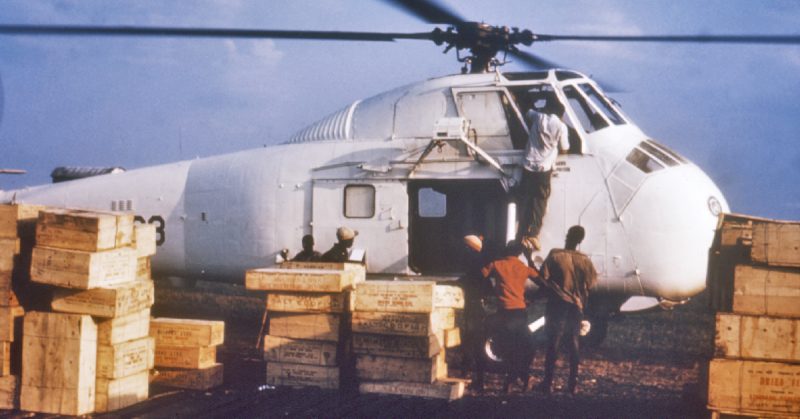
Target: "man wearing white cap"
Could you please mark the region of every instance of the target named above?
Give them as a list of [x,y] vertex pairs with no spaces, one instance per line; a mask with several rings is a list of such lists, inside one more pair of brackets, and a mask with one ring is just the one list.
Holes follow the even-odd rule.
[[332,248],[322,255],[321,261],[326,262],[347,262],[349,259],[349,249],[353,246],[354,238],[358,235],[358,231],[355,231],[343,225],[342,227],[338,228],[336,233],[338,241]]

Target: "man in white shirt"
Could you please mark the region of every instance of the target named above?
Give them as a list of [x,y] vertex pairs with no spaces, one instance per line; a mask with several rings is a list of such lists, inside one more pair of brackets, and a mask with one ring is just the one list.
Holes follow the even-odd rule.
[[540,246],[538,238],[551,189],[550,180],[557,156],[560,151],[566,153],[569,149],[568,128],[562,121],[565,110],[564,106],[556,97],[548,98],[547,103],[542,112],[531,109],[526,113],[526,118],[529,122],[529,139],[527,144],[522,179],[520,187],[521,193],[519,224],[517,238],[523,243],[538,250]]

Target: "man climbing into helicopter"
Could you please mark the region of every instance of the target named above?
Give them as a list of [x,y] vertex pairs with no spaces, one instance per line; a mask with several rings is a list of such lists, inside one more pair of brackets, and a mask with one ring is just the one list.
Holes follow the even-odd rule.
[[562,120],[566,108],[553,94],[549,94],[546,99],[546,105],[540,110],[536,110],[533,105],[526,114],[526,118],[529,122],[529,137],[526,147],[524,166],[519,192],[520,196],[520,212],[517,239],[525,245],[537,250],[541,247],[538,239],[551,190],[550,181],[557,155],[561,152],[565,153],[569,150],[568,129]]

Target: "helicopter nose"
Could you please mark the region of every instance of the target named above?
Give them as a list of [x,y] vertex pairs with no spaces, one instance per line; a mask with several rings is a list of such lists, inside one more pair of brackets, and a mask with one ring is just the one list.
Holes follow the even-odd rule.
[[692,164],[686,164],[656,173],[647,179],[636,193],[622,217],[637,267],[642,287],[647,294],[659,296],[672,300],[682,300],[701,292],[705,287],[709,248],[712,243],[720,212],[729,212],[728,204],[719,189],[704,172]]

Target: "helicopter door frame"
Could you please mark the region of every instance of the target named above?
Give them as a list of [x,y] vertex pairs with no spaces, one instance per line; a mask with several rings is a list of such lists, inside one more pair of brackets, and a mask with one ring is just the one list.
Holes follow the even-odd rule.
[[[512,150],[520,150],[524,148],[528,138],[528,128],[511,95],[505,87],[491,86],[485,86],[483,87],[452,87],[451,91],[458,115],[470,121],[470,131],[469,138],[476,144],[487,151]],[[503,116],[505,123],[506,136],[510,144],[500,148],[496,147],[487,147],[480,143],[480,139],[477,132],[473,136],[472,118],[464,110],[461,99],[461,95],[472,93],[485,93],[490,92],[499,93],[504,99],[501,105],[503,109]],[[520,127],[514,128],[511,121],[509,120],[512,116],[516,118],[516,124]],[[508,108],[513,109],[513,114],[509,115]],[[493,135],[489,138],[496,137],[500,137],[497,135]]]
[[[402,274],[410,273],[408,269],[408,199],[406,181],[390,179],[363,179],[339,178],[335,179],[312,179],[312,228],[318,250],[324,254],[336,241],[336,230],[343,225],[359,232],[355,240],[353,248],[364,249],[369,271]],[[348,197],[353,200],[348,203]]]

